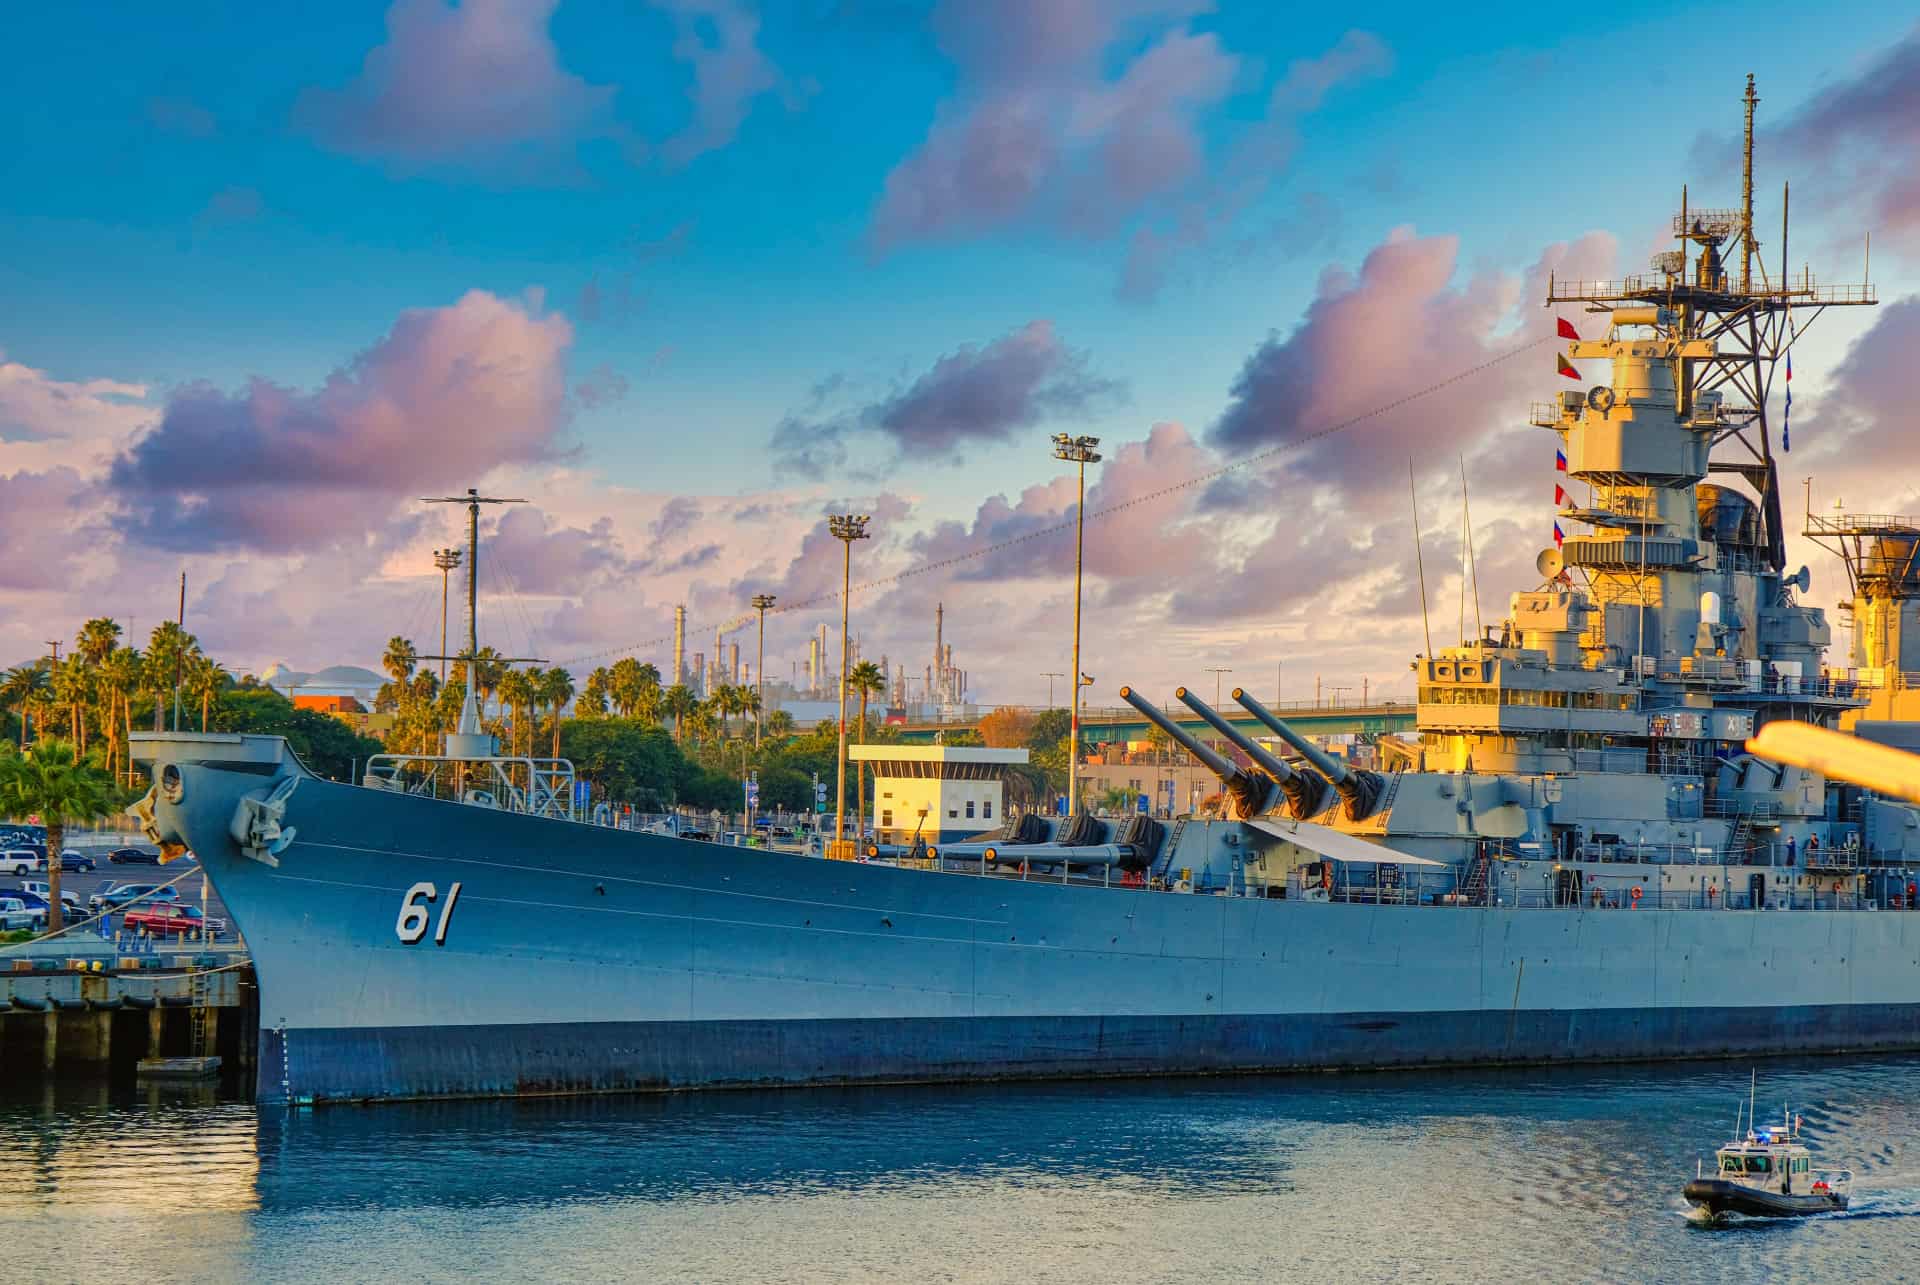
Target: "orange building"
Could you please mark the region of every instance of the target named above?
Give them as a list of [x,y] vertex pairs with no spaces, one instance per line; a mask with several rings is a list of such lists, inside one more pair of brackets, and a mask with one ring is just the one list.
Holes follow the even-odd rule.
[[335,715],[363,715],[368,713],[366,707],[354,697],[343,695],[295,695],[292,700],[295,707]]

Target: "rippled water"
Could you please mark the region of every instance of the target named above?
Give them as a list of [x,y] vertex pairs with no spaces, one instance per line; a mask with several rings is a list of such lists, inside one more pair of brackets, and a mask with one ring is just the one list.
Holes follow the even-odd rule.
[[1730,1131],[1748,1067],[1722,1063],[1644,1068],[796,1092],[283,1112],[168,1093],[112,1093],[96,1087],[0,1102],[0,1277],[23,1280],[514,1280],[789,1281],[1638,1280],[1898,1280],[1920,1274],[1920,1060],[1771,1063],[1761,1067],[1762,1103],[1792,1100],[1822,1161],[1858,1170],[1854,1210],[1821,1219],[1702,1228],[1687,1221],[1678,1193],[1696,1158]]

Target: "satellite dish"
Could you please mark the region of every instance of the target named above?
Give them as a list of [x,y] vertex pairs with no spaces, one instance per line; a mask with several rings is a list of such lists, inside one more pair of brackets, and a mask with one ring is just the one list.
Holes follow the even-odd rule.
[[1799,570],[1786,580],[1786,584],[1795,588],[1802,593],[1806,593],[1810,585],[1810,567],[1803,565]]
[[1536,557],[1536,568],[1544,579],[1551,580],[1560,575],[1565,565],[1563,551],[1555,548],[1545,548]]
[[1615,403],[1615,394],[1609,386],[1595,386],[1588,391],[1587,402],[1589,408],[1604,414],[1612,408]]

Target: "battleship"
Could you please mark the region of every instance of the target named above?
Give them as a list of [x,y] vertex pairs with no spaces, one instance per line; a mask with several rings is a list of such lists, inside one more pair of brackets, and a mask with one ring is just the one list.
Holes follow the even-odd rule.
[[[1367,758],[1329,753],[1243,690],[1233,719],[1183,688],[1175,696],[1219,735],[1204,742],[1131,687],[1122,695],[1221,778],[1219,794],[1185,817],[1016,817],[995,837],[843,860],[620,830],[579,814],[568,763],[499,755],[470,706],[442,755],[378,758],[351,784],[315,777],[277,737],[136,733],[154,787],[140,807],[153,840],[196,853],[251,948],[260,986],[259,1100],[295,1103],[825,1084],[1778,1055],[1920,1048],[1920,809],[1747,752],[1755,729],[1783,719],[1834,728],[1869,705],[1870,667],[1824,665],[1832,631],[1802,568],[1791,573],[1768,402],[1776,362],[1822,311],[1874,302],[1873,289],[1788,273],[1784,216],[1777,274],[1762,259],[1753,216],[1751,79],[1741,206],[1698,209],[1682,194],[1673,249],[1623,281],[1551,283],[1545,303],[1574,315],[1566,360],[1610,364],[1610,379],[1535,409],[1586,496],[1558,516],[1581,533],[1540,554],[1538,587],[1514,595],[1506,621],[1416,658],[1418,737],[1381,737]],[[1875,658],[1901,655],[1883,636],[1911,624],[1920,585],[1879,577]],[[1875,557],[1920,548],[1920,528],[1881,523]]]

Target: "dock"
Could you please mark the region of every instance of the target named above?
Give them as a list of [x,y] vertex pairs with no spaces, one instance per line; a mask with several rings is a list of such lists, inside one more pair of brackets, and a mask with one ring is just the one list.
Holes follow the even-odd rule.
[[255,1064],[258,1036],[258,993],[250,958],[241,949],[190,943],[125,953],[122,943],[80,937],[70,945],[61,942],[31,943],[28,951],[0,955],[0,1067],[12,1083],[30,1083],[37,1077],[129,1072],[142,1060],[175,1058],[218,1059],[245,1072]]

